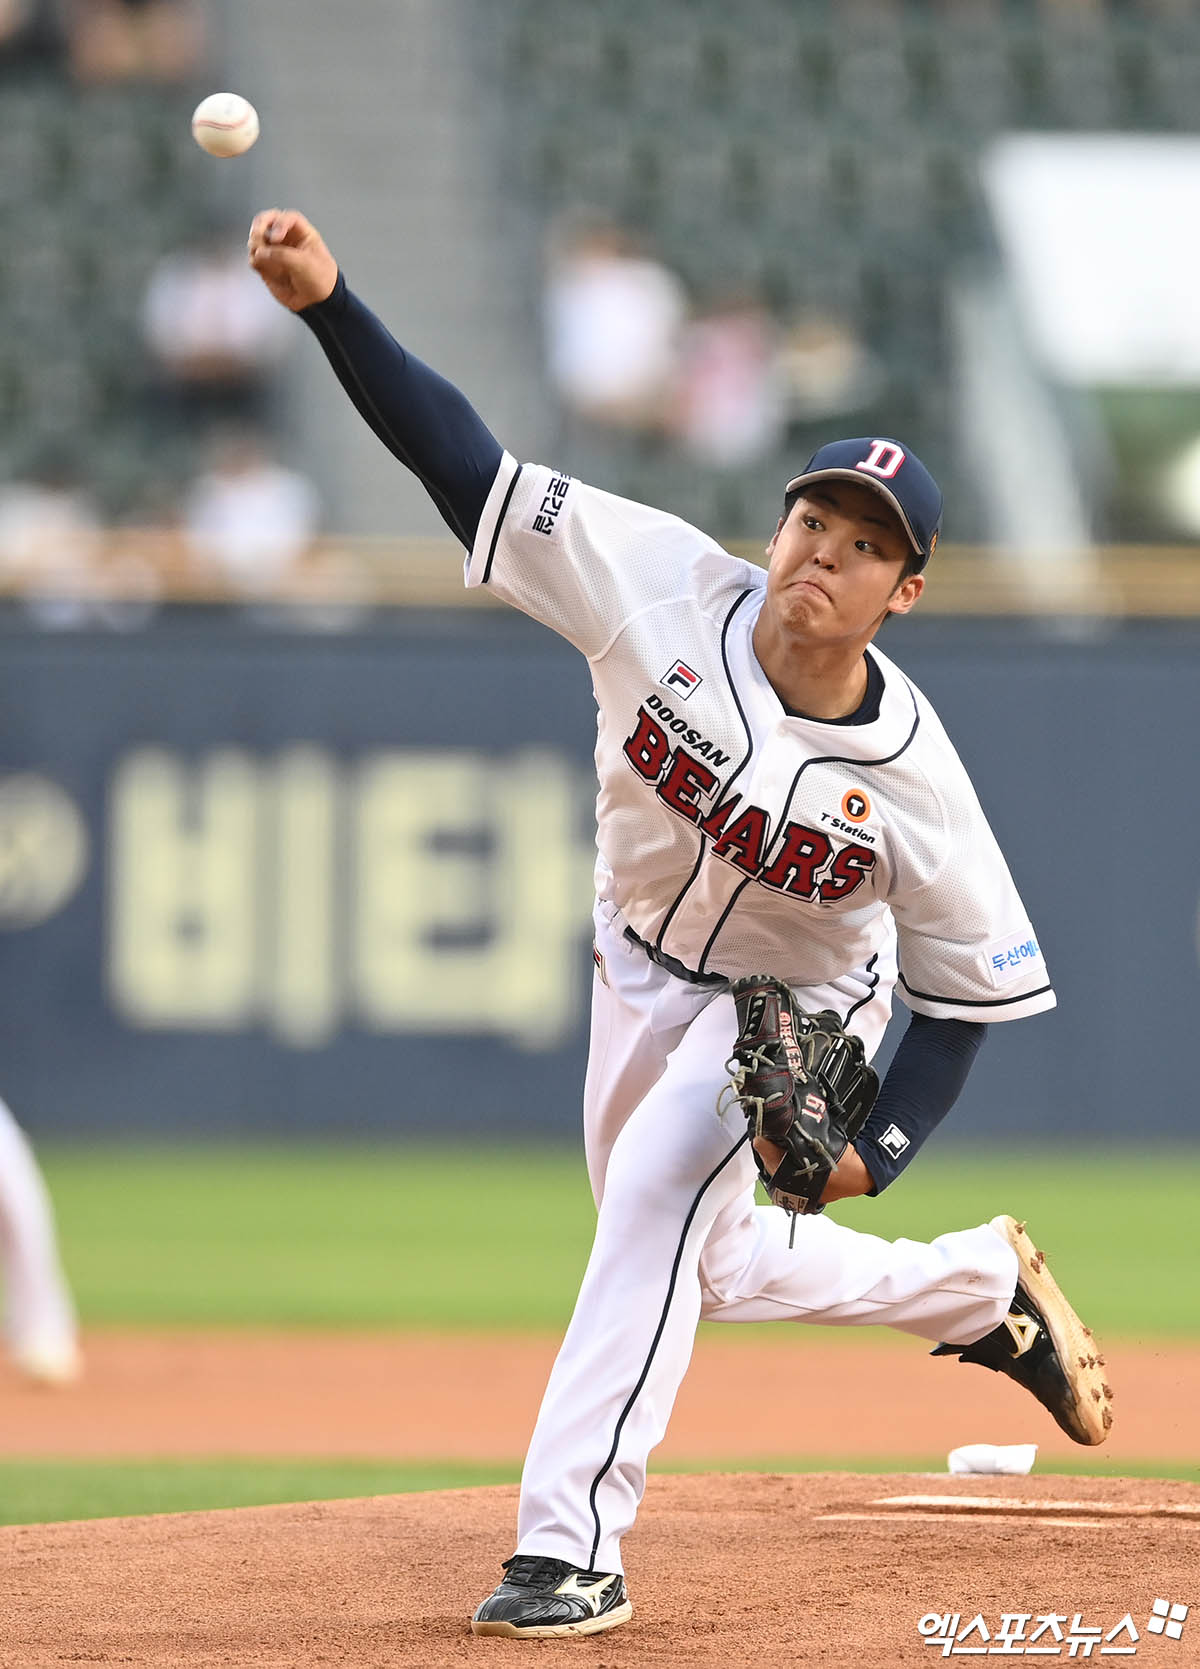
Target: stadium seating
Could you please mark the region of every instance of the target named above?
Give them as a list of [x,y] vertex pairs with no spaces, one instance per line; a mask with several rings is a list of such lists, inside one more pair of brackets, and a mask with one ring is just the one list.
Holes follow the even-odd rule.
[[[996,134],[1012,129],[1194,131],[1200,71],[1200,8],[1156,0],[764,0],[600,0],[584,5],[552,0],[464,0],[481,110],[494,111],[506,186],[522,198],[514,224],[544,230],[586,207],[630,227],[703,301],[735,287],[757,292],[784,327],[807,310],[839,311],[882,372],[870,404],[844,415],[798,417],[775,456],[761,461],[763,479],[778,479],[827,427],[890,428],[908,433],[954,496],[956,537],[978,537],[983,521],[954,439],[946,286],[987,256],[991,237],[978,192],[976,158]],[[42,70],[0,81],[0,206],[7,234],[0,256],[0,293],[9,327],[0,346],[0,458],[11,471],[50,433],[96,459],[110,511],[121,514],[180,457],[178,439],[138,405],[147,374],[136,312],[152,262],[210,210],[213,179],[186,132],[193,89],[138,86],[79,89]],[[617,490],[736,507],[755,472],[715,485],[668,450],[613,446],[606,481]]]
[[134,508],[172,454],[173,436],[146,420],[139,399],[147,375],[137,315],[147,275],[158,256],[209,211],[208,191],[188,130],[189,90],[139,86],[80,89],[50,73],[30,74],[0,83],[0,203],[5,225],[4,249],[0,251],[0,300],[7,326],[0,344],[0,462],[7,477],[20,475],[50,443],[69,451],[115,515]]
[[[977,192],[975,158],[993,136],[1008,129],[1193,131],[1200,83],[1200,12],[1191,7],[948,0],[811,0],[658,0],[605,0],[604,5],[564,6],[553,0],[478,0],[480,22],[505,70],[510,140],[520,160],[518,187],[548,223],[584,204],[630,227],[701,297],[732,282],[756,284],[783,320],[806,306],[840,305],[885,369],[878,407],[856,414],[863,427],[888,425],[909,435],[953,493],[957,537],[977,536],[981,524],[970,480],[955,452],[952,416],[944,393],[952,365],[945,306],[947,280],[987,252],[990,234]],[[697,474],[685,493],[677,462],[649,464],[631,451],[610,486],[655,497],[693,498],[709,489]],[[774,462],[778,479],[810,436],[800,425]]]

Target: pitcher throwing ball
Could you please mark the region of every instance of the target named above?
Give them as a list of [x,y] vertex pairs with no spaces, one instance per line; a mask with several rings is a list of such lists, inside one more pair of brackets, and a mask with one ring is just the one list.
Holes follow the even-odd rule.
[[[897,1178],[956,1100],[989,1024],[1043,1012],[1055,1001],[1036,936],[962,764],[927,699],[873,642],[883,622],[916,606],[939,534],[941,492],[904,443],[879,435],[831,442],[785,483],[765,573],[678,519],[507,454],[462,395],[398,344],[347,286],[322,238],[300,213],[269,209],[250,228],[250,262],[278,300],[304,318],[365,422],[422,483],[467,553],[465,576],[562,634],[587,660],[597,701],[598,840],[592,1032],[584,1106],[586,1157],[598,1211],[594,1247],[524,1463],[516,1551],[472,1620],[474,1633],[537,1637],[594,1634],[630,1617],[620,1550],[643,1493],[648,1455],[664,1434],[700,1319],[886,1325],[938,1343],[938,1350],[1006,1374],[1034,1395],[1076,1442],[1102,1443],[1112,1422],[1101,1357],[1020,1224],[1006,1216],[920,1244],[857,1233],[820,1214],[830,1200],[879,1192]],[[913,1017],[881,1086],[870,1068],[897,988]],[[774,1204],[754,1205],[760,1173]]]

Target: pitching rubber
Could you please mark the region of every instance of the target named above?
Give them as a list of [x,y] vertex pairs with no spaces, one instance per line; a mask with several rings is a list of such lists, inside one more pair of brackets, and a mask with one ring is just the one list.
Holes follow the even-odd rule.
[[1043,1315],[1070,1386],[1074,1404],[1074,1437],[1081,1443],[1095,1446],[1104,1442],[1113,1423],[1112,1392],[1104,1377],[1105,1361],[1099,1352],[1091,1330],[1084,1326],[1049,1271],[1044,1254],[1034,1246],[1024,1224],[1005,1214],[991,1220],[990,1227],[1011,1245],[1019,1260],[1019,1279]]

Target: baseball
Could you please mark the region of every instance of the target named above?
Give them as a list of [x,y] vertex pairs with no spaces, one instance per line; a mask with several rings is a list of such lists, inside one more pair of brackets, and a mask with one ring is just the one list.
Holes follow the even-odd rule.
[[242,154],[254,144],[260,132],[257,111],[245,98],[233,93],[222,92],[210,95],[200,102],[192,116],[192,133],[198,145],[210,155],[226,158]]

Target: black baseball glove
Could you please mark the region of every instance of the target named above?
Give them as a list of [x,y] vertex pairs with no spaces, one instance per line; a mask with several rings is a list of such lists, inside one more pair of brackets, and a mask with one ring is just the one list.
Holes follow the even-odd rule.
[[861,1039],[846,1032],[837,1014],[826,1009],[810,1016],[800,1008],[786,982],[761,973],[732,981],[739,1034],[728,1065],[734,1094],[747,1116],[751,1139],[765,1137],[785,1151],[774,1170],[755,1149],[755,1159],[769,1200],[794,1215],[822,1211],[821,1194],[846,1148],[866,1120],[879,1090],[878,1076],[866,1062]]

